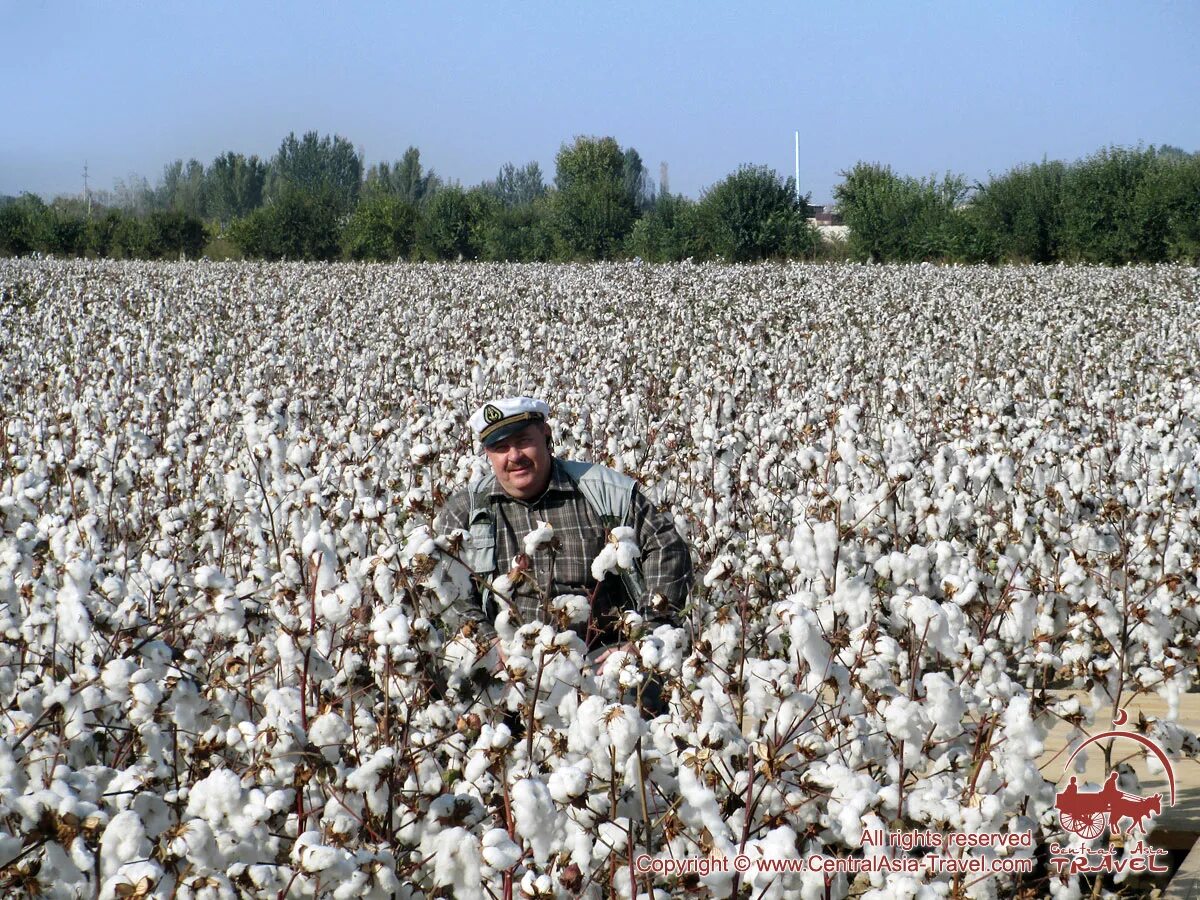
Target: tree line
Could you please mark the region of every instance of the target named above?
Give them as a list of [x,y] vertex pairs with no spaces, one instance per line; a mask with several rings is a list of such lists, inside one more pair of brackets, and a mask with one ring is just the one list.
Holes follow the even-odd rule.
[[971,188],[961,176],[921,179],[899,175],[886,165],[859,162],[835,189],[835,196],[849,231],[848,251],[854,259],[888,261],[1009,262],[1051,263],[1074,262],[1106,264],[1178,262],[1200,264],[1200,155],[1171,147],[1108,148],[1072,163],[1048,161],[1020,166]]
[[114,192],[45,202],[28,193],[0,205],[0,252],[128,258],[228,257],[305,260],[592,260],[639,256],[652,260],[719,257],[737,261],[817,254],[821,242],[807,221],[807,199],[798,196],[794,182],[763,166],[744,166],[705,193],[699,202],[657,191],[636,148],[619,146],[613,138],[579,137],[558,150],[552,183],[547,183],[537,162],[504,165],[494,179],[470,188],[448,182],[423,166],[418,148],[410,147],[399,160],[365,167],[362,154],[345,137],[289,134],[269,161],[228,151],[206,166],[197,160],[171,162],[154,188],[140,178],[118,183]]
[[446,181],[422,165],[419,150],[411,146],[399,160],[365,166],[363,156],[345,137],[288,134],[270,160],[226,151],[206,166],[196,159],[168,164],[155,187],[136,177],[87,198],[59,198],[48,204],[32,194],[0,199],[0,253],[129,258],[229,257],[306,260],[589,260],[638,257],[651,261],[721,259],[738,262],[771,258],[975,262],[1200,262],[1200,156],[1171,148],[1106,149],[1076,163],[1049,162],[1020,166],[972,187],[959,175],[922,179],[897,174],[887,165],[861,162],[843,173],[834,195],[849,232],[846,242],[825,241],[808,221],[810,207],[793,182],[767,166],[744,165],[693,199],[656,189],[639,154],[610,137],[579,137],[559,148],[550,184],[536,162],[504,165],[494,179],[470,188]]

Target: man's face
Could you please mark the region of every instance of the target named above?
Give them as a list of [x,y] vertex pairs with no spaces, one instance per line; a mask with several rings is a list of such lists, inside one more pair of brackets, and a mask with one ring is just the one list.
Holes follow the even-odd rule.
[[521,430],[485,448],[486,453],[501,487],[508,495],[521,500],[534,499],[544,491],[549,482],[551,474],[551,456],[547,442],[549,427],[545,422],[533,422]]

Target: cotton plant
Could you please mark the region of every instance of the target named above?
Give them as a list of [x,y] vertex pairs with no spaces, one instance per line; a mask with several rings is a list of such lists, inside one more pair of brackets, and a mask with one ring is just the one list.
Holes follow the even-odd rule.
[[[1058,838],[1053,785],[1037,763],[1053,721],[1069,722],[1073,747],[1140,693],[1161,695],[1169,713],[1145,726],[1176,760],[1200,749],[1177,715],[1196,668],[1200,386],[1187,345],[1162,336],[1197,333],[1197,272],[1182,268],[949,268],[801,266],[310,266],[0,260],[0,290],[32,299],[0,339],[0,889],[12,896],[403,896],[656,897],[702,888],[768,897],[1081,894],[1094,886],[1076,876],[896,876],[634,875],[631,859],[743,853],[774,858],[857,853],[864,828],[1033,831],[1041,845]],[[520,392],[550,400],[556,451],[633,474],[693,547],[698,584],[673,624],[622,619],[626,648],[600,673],[587,663],[579,637],[591,610],[586,595],[546,597],[544,622],[518,622],[502,608],[495,623],[505,660],[450,609],[472,590],[460,533],[439,534],[435,522],[451,490],[489,469],[470,445],[467,414],[490,397]],[[591,573],[614,578],[644,562],[631,530],[614,528]],[[524,552],[553,552],[554,530],[536,521]],[[651,678],[663,683],[664,713],[637,699]],[[472,342],[443,328],[471,308]],[[491,587],[510,593],[516,577],[502,571]]]

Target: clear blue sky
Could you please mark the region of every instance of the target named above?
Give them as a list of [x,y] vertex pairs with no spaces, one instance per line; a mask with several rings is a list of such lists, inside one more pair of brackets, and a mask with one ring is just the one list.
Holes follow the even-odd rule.
[[1041,157],[1075,159],[1108,145],[1171,144],[1200,151],[1200,2],[852,2],[796,3],[626,2],[321,2],[160,2],[0,0],[0,192],[78,193],[86,158],[93,188],[111,189],[114,179],[136,173],[155,181],[170,159],[195,157],[206,163],[228,148],[269,158],[288,131],[343,134],[364,151],[367,163],[399,158],[410,143],[441,176],[470,185],[493,176],[503,163],[538,160],[549,182],[559,145],[578,134],[610,135],[638,149],[656,181],[661,161],[669,162],[670,189],[694,196],[744,163],[763,163],[792,174],[794,129],[801,131],[801,186],[817,202],[829,200],[839,172],[861,159],[886,162],[906,175],[959,172],[974,180]]

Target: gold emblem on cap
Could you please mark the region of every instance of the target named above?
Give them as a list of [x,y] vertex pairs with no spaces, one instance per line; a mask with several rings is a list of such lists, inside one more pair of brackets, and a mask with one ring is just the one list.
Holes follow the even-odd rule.
[[503,418],[503,414],[499,408],[491,404],[486,404],[483,410],[483,416],[485,421],[490,424],[498,421]]

